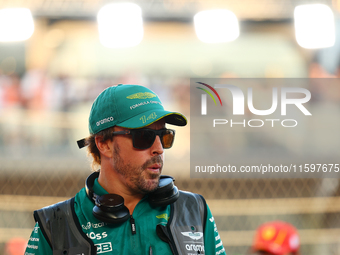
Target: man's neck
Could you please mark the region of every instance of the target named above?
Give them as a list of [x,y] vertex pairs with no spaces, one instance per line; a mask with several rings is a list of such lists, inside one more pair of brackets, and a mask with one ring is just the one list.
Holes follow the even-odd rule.
[[[98,179],[99,184],[109,193],[112,194],[116,194],[122,196],[124,199],[124,205],[128,208],[131,216],[134,210],[134,209],[138,203],[144,196],[144,194],[136,193],[130,190],[120,179],[121,179],[119,175],[113,170],[109,170],[101,169]],[[107,172],[110,171],[109,173]]]

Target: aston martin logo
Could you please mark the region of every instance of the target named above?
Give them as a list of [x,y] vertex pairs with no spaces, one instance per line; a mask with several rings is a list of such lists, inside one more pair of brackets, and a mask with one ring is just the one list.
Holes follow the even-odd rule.
[[189,237],[194,240],[197,240],[203,237],[203,233],[201,232],[181,232],[182,235]]
[[146,99],[156,97],[156,95],[152,93],[148,92],[138,92],[140,93],[136,93],[128,96],[125,98],[132,99]]

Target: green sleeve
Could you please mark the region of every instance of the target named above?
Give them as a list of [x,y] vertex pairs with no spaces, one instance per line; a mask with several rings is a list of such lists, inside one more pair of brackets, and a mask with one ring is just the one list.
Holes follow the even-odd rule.
[[206,255],[226,255],[225,250],[223,246],[222,240],[220,238],[214,219],[210,210],[208,206],[207,207],[207,218],[205,226],[204,240],[205,252]]
[[49,244],[46,240],[40,228],[38,223],[36,223],[36,224],[29,239],[27,247],[24,255],[52,255],[53,253],[51,248]]

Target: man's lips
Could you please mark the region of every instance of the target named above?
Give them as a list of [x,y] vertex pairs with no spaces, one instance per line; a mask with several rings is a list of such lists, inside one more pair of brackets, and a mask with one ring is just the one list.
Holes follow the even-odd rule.
[[148,165],[147,169],[153,172],[159,172],[162,167],[162,164],[154,164],[149,166]]

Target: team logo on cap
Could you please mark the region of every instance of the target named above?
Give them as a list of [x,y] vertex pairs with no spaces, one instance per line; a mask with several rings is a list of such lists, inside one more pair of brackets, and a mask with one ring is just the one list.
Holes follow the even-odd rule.
[[140,93],[136,93],[128,96],[125,98],[132,99],[145,99],[152,98],[156,97],[156,95],[152,93],[148,92],[138,92]]

